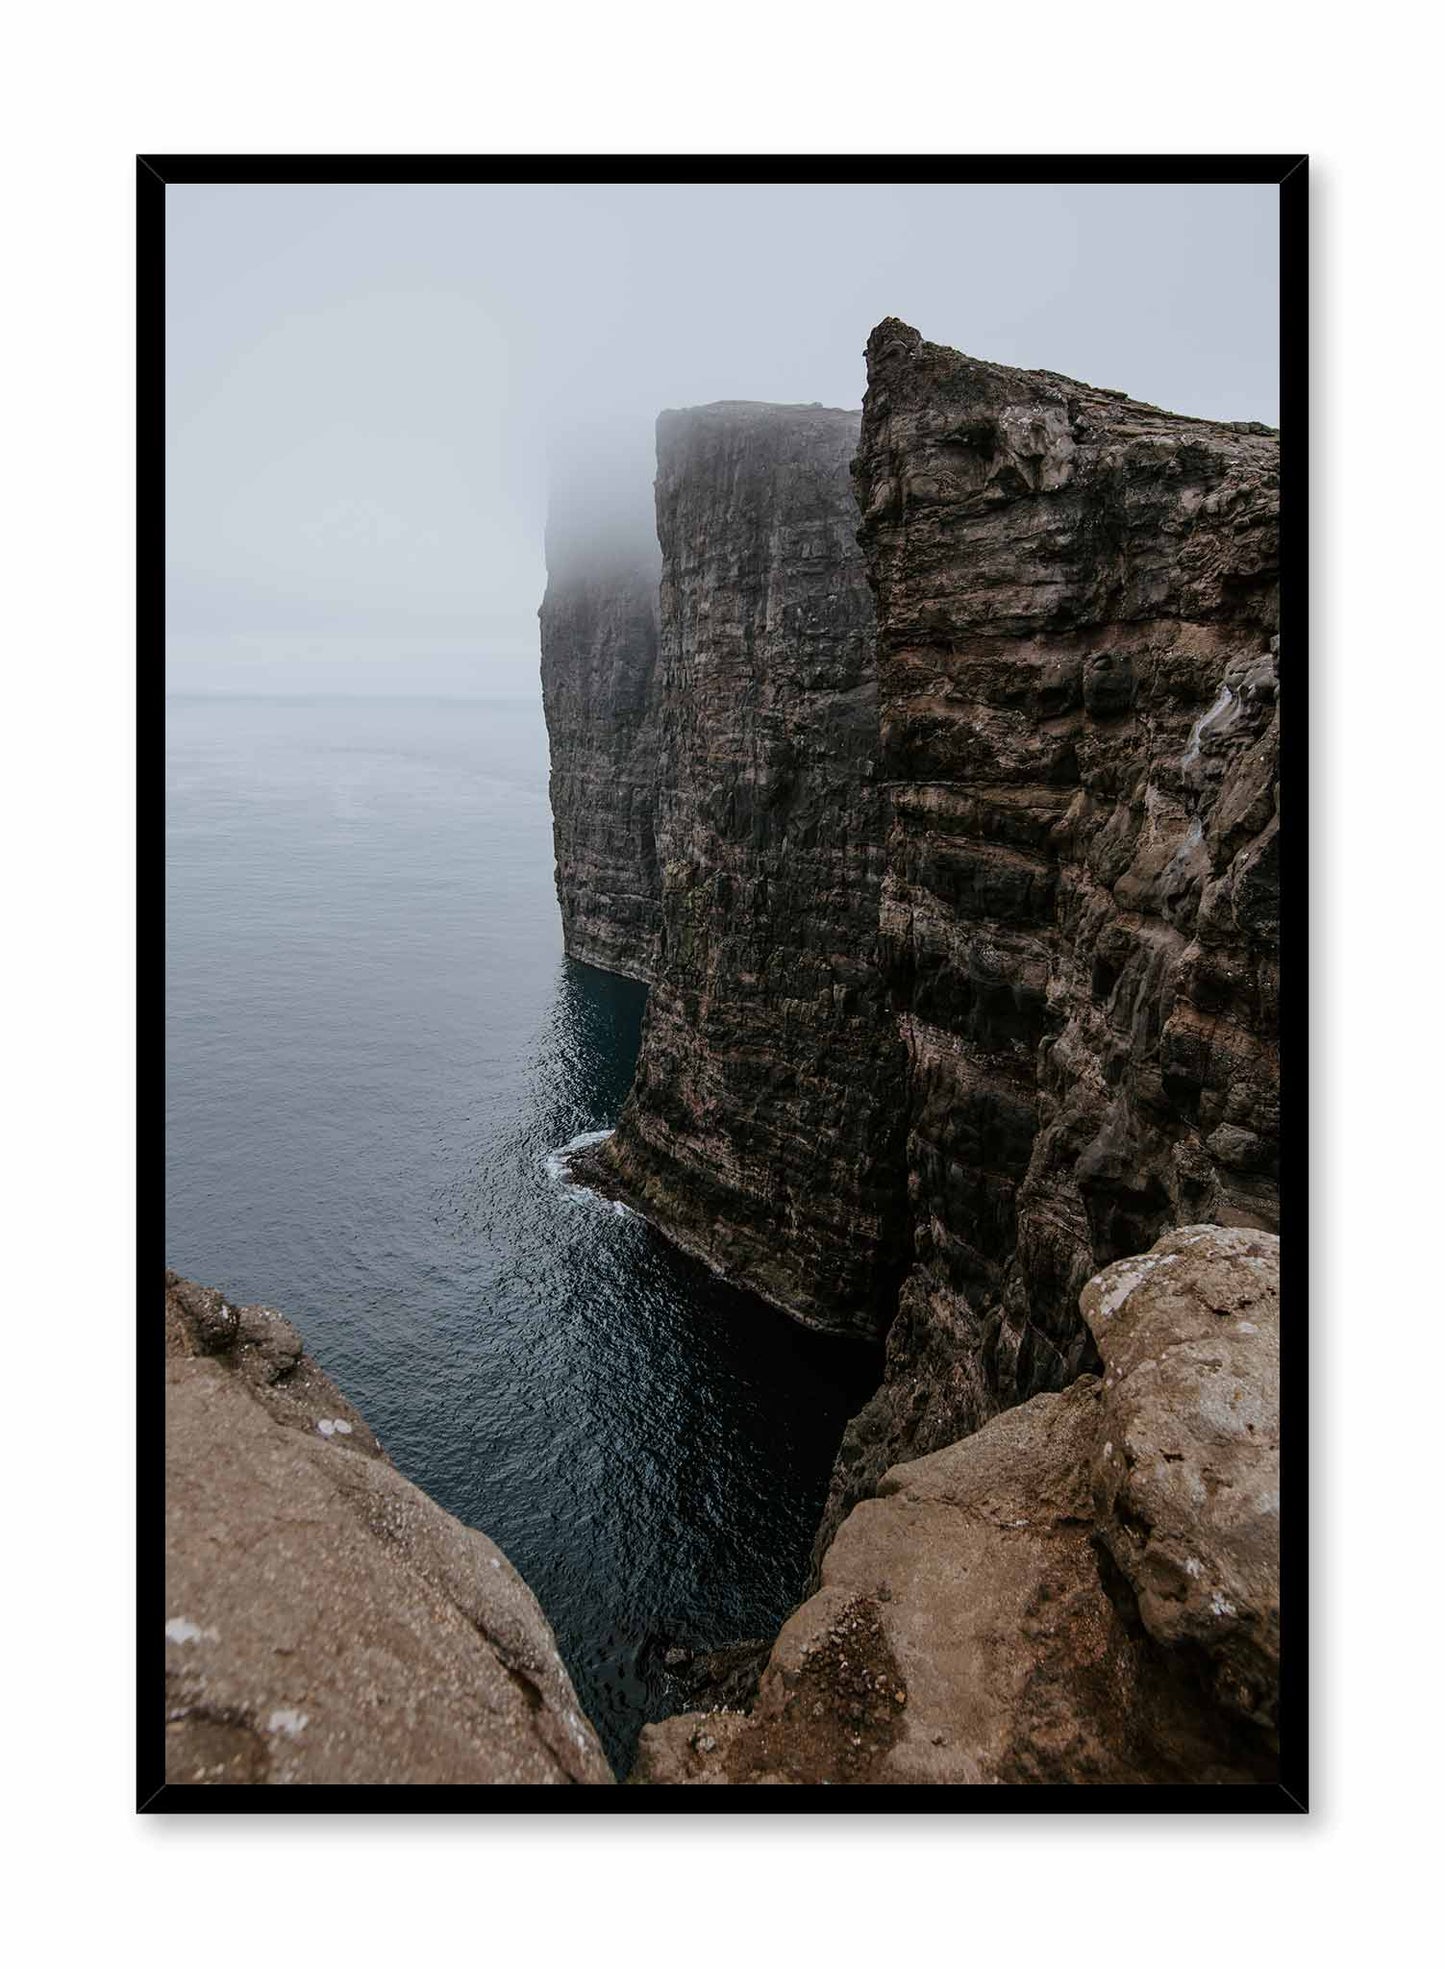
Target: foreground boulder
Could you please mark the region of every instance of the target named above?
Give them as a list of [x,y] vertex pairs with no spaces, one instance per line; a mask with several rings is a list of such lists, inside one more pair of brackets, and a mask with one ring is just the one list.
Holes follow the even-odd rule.
[[605,1783],[612,1776],[536,1601],[496,1546],[443,1511],[395,1470],[363,1419],[306,1354],[294,1328],[270,1308],[229,1306],[221,1295],[166,1273],[166,1776],[169,1783]]
[[1161,1646],[1200,1663],[1220,1707],[1272,1731],[1276,1723],[1279,1650],[1279,1367],[1278,1238],[1256,1232],[1195,1227],[1168,1234],[1149,1253],[1114,1265],[1086,1287],[1080,1305],[1104,1364],[1100,1447],[1092,1462],[1091,1488],[1100,1541],[1127,1582],[1146,1630]]
[[751,1711],[674,1716],[643,1731],[633,1780],[654,1783],[1031,1783],[1268,1782],[1275,1776],[1278,1649],[1278,1238],[1256,1231],[1195,1226],[1167,1234],[1147,1254],[1114,1264],[1086,1286],[1081,1306],[1104,1366],[1058,1394],[1039,1395],[947,1448],[894,1468],[844,1522],[824,1559],[821,1589],[791,1617],[774,1647]]

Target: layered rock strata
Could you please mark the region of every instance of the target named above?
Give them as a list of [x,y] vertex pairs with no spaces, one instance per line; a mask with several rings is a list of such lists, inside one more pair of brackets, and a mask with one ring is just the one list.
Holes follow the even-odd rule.
[[575,959],[645,981],[653,976],[660,931],[660,873],[656,848],[659,556],[651,528],[638,514],[607,522],[568,502],[565,492],[556,493],[547,531],[548,586],[539,612],[543,703],[549,737],[556,880],[566,953]]
[[657,828],[663,933],[634,1087],[613,1140],[578,1163],[579,1177],[628,1202],[725,1274],[818,1325],[876,1336],[888,1322],[902,1249],[902,1055],[876,956],[885,813],[876,782],[877,722],[873,609],[856,535],[850,468],[859,433],[856,413],[812,407],[723,403],[663,414],[658,423],[657,525],[662,552]]
[[976,362],[891,319],[873,332],[856,476],[862,544],[877,605],[881,778],[887,785],[889,827],[881,895],[881,958],[907,1059],[906,1162],[913,1246],[881,1391],[846,1435],[820,1544],[893,1461],[950,1443],[1004,1407],[1065,1384],[1094,1358],[1077,1297],[1096,1268],[1146,1247],[1168,1225],[1200,1220],[1273,1229],[1278,1215],[1278,441],[1264,426],[1201,423],[1057,376]]
[[1264,1233],[1199,1225],[1167,1234],[1146,1254],[1116,1263],[1086,1286],[1080,1307],[1102,1370],[1011,1409],[952,1446],[893,1468],[845,1520],[825,1559],[821,1588],[781,1630],[751,1706],[681,1715],[643,1729],[633,1781],[665,1784],[1248,1783],[1275,1779],[1279,1628],[1278,1239]]
[[168,1783],[339,1783],[562,1784],[610,1782],[610,1768],[570,1684],[546,1620],[529,1590],[491,1541],[457,1522],[398,1473],[363,1420],[304,1351],[295,1329],[268,1307],[231,1307],[216,1293],[166,1273],[166,1773]]

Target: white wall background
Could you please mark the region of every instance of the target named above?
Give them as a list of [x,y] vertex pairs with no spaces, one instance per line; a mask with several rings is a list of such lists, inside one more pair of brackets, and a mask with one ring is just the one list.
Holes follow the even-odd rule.
[[[6,1909],[25,1961],[1250,1963],[1416,1961],[1436,1930],[1440,1073],[1430,1025],[1438,973],[1433,847],[1443,728],[1434,571],[1438,559],[1438,64],[1427,56],[1423,13],[1387,0],[1359,19],[1223,0],[1206,13],[1141,4],[902,8],[739,0],[726,13],[671,4],[496,9],[256,1],[245,9],[138,1],[27,11],[12,21],[1,88],[8,275],[6,449]],[[137,150],[1313,149],[1315,224],[1316,1814],[1308,1821],[138,1821],[132,1816],[132,155]]]

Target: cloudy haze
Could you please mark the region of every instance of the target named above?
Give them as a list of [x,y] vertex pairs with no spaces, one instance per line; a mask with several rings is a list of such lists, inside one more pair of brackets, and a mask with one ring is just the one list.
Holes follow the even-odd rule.
[[167,189],[168,657],[171,689],[395,689],[535,693],[548,468],[597,476],[615,456],[647,497],[649,429],[659,408],[729,397],[858,405],[867,332],[885,314],[902,316],[929,338],[1002,363],[1052,369],[1205,418],[1277,420],[1277,187],[741,186],[172,186]]

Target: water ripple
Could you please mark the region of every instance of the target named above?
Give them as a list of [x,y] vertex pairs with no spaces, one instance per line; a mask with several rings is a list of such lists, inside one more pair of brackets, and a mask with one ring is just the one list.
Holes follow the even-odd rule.
[[639,1725],[673,1700],[660,1653],[769,1633],[797,1601],[838,1435],[877,1377],[873,1354],[808,1332],[671,1249],[642,1219],[566,1180],[565,1157],[611,1131],[631,1080],[646,989],[561,959],[552,877],[544,731],[532,705],[336,700],[202,700],[168,708],[167,1262],[240,1298],[282,1306],[409,1476],[503,1547],[539,1597],[610,1755],[624,1769]]

